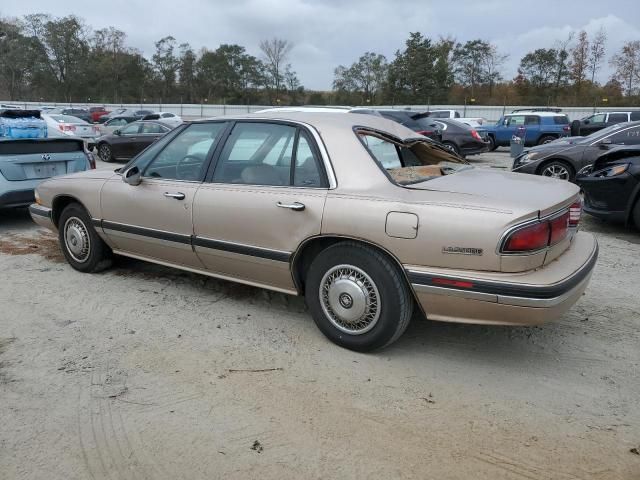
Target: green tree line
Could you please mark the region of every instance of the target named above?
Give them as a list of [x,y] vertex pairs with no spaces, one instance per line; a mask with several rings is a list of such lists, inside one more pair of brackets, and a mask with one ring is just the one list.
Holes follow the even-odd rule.
[[[631,105],[640,101],[640,40],[629,40],[616,52],[607,53],[607,33],[602,29],[590,37],[586,31],[574,32],[550,48],[536,48],[522,56],[515,79],[504,78],[504,67],[508,57],[489,41],[480,38],[458,43],[453,37],[431,38],[419,32],[412,32],[390,60],[380,53],[366,52],[351,64],[336,66],[331,92],[306,91],[288,59],[293,43],[278,37],[260,41],[260,57],[250,55],[242,45],[223,44],[214,49],[204,47],[197,49],[170,36],[159,39],[148,56],[128,45],[126,33],[111,26],[95,30],[77,16],[55,17],[45,14],[33,14],[17,19],[0,18],[0,97],[9,100],[90,103],[208,103],[294,105],[299,104],[347,104],[351,105],[408,104],[612,105]],[[605,84],[598,82],[600,74],[607,63],[614,72]]]

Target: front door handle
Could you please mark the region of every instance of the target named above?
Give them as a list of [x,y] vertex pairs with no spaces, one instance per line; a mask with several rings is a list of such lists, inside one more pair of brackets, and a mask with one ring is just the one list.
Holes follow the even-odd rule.
[[164,196],[169,198],[173,198],[177,200],[182,200],[185,198],[185,194],[181,192],[177,192],[173,193],[169,192],[165,192],[164,195]]
[[299,202],[294,202],[290,204],[284,204],[281,202],[277,202],[276,205],[281,208],[285,208],[290,209],[296,211],[302,211],[305,209],[305,205]]

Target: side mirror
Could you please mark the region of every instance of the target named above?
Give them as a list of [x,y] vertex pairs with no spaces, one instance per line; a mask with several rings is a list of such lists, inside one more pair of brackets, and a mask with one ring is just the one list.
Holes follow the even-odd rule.
[[586,119],[582,122],[586,125],[588,125],[590,122],[590,120]]
[[612,142],[610,139],[603,139],[599,144],[599,148],[607,150],[612,143]]
[[121,134],[121,130],[119,129],[115,129],[113,132],[114,135],[120,136]]
[[122,178],[124,182],[130,185],[135,186],[140,184],[142,180],[142,174],[140,170],[137,166],[133,166],[124,172]]

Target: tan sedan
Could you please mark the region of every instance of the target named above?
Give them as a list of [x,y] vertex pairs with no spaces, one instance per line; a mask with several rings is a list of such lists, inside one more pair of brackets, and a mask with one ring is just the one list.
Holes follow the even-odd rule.
[[304,295],[316,324],[329,339],[344,347],[364,352],[390,344],[403,334],[416,307],[432,320],[505,325],[531,325],[558,318],[577,301],[589,282],[599,249],[592,235],[577,231],[581,210],[578,188],[569,182],[472,167],[433,142],[392,121],[373,116],[290,112],[219,118],[185,124],[153,144],[117,172],[94,170],[47,180],[37,188],[37,203],[29,207],[34,221],[58,231],[63,252],[72,267],[82,272],[95,272],[110,266],[113,253],[295,295]]

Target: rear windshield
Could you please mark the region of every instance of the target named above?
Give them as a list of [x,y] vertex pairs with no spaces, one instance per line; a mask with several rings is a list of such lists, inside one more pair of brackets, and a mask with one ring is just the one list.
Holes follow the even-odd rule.
[[356,131],[359,139],[377,163],[388,175],[394,182],[400,185],[408,185],[425,181],[455,172],[465,168],[471,168],[465,161],[451,154],[446,150],[427,140],[415,139],[401,141],[383,133],[365,129],[360,129]]
[[554,119],[554,123],[557,124],[569,124],[569,119],[567,115],[558,115],[553,117]]
[[83,124],[88,123],[87,122],[77,117],[69,115],[59,115],[55,114],[49,116],[55,121],[59,123],[81,123]]
[[32,154],[45,153],[66,153],[71,152],[84,151],[84,143],[82,140],[64,139],[53,141],[0,141],[0,155]]

